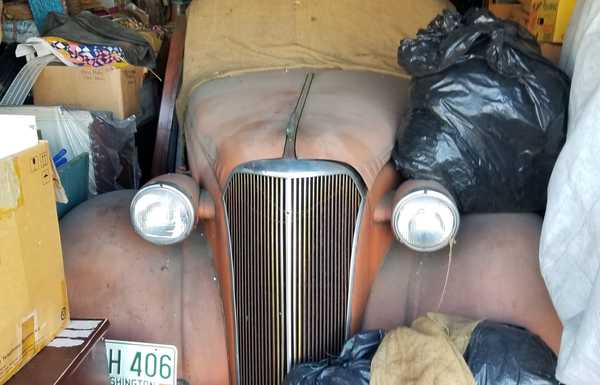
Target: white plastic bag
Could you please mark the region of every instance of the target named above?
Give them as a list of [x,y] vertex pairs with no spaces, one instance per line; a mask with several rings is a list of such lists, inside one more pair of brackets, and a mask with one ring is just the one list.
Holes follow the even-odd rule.
[[55,155],[63,148],[67,150],[66,158],[69,160],[85,152],[90,155],[89,182],[89,193],[94,195],[124,188],[139,188],[141,173],[138,163],[137,150],[135,144],[136,125],[134,116],[124,120],[113,119],[112,114],[107,112],[93,112],[82,110],[73,110],[60,107],[25,106],[12,107],[0,106],[0,114],[17,115],[32,115],[36,117],[37,126],[43,139],[48,140],[51,154]]
[[[48,140],[49,149],[52,156],[56,154],[63,148],[67,150],[67,159],[71,159],[80,154],[85,152],[90,153],[90,144],[89,127],[94,119],[89,111],[67,111],[60,107],[17,106],[13,107],[4,106],[0,108],[0,112],[4,114],[31,115],[35,116],[38,128],[43,139]],[[89,192],[93,195],[97,194],[93,162],[90,161],[89,178]]]
[[568,131],[567,140],[554,169],[548,189],[548,204],[542,234],[540,250],[540,263],[542,272],[556,309],[564,327],[557,369],[557,379],[569,385],[600,385],[600,147],[600,0],[579,0],[564,44],[561,66],[572,78]]

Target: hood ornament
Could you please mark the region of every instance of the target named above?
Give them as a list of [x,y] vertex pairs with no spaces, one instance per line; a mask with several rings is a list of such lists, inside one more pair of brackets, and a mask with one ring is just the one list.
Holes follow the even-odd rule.
[[295,159],[296,157],[295,145],[297,132],[299,125],[306,103],[315,74],[309,72],[306,76],[295,107],[290,117],[285,130],[286,137],[283,158],[288,159]]

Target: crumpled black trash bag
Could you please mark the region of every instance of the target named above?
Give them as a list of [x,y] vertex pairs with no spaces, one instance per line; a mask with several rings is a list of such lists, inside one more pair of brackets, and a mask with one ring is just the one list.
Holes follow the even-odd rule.
[[482,7],[483,5],[483,0],[451,0],[452,3],[456,8],[458,12],[463,13],[474,7]]
[[445,186],[454,196],[463,212],[540,211],[545,209],[547,184],[554,164],[565,140],[569,94],[569,80],[556,66],[541,56],[539,46],[533,37],[516,23],[500,21],[485,10],[473,9],[463,17],[456,12],[446,11],[433,20],[427,29],[420,31],[415,39],[402,40],[399,50],[399,63],[413,75],[410,109],[406,127],[400,127],[397,143],[392,156],[396,166],[407,178],[435,180]]
[[115,119],[111,112],[92,112],[93,120],[89,127],[91,158],[94,170],[97,194],[101,194],[121,189],[136,189],[140,188],[141,171],[139,166],[137,148],[135,143],[136,125],[136,119],[132,116],[125,120]]
[[301,364],[292,369],[284,381],[284,385],[368,385],[370,380],[370,371],[371,361],[384,336],[383,330],[361,332],[349,339],[345,344],[339,357],[325,359],[317,363],[309,363]]
[[465,359],[474,376],[477,385],[558,385],[559,383],[555,378],[557,359],[552,350],[537,336],[524,329],[504,324],[488,321],[482,321],[475,329],[472,335],[465,355]]

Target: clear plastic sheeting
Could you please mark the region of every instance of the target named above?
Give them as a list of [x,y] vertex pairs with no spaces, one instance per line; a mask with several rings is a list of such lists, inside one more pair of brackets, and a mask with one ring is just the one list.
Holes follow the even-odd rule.
[[543,227],[540,251],[540,264],[542,273],[556,309],[564,327],[557,367],[557,377],[561,382],[571,385],[600,385],[600,204],[600,158],[598,151],[600,144],[600,0],[578,0],[564,44],[561,66],[572,77],[567,140],[553,171],[548,190],[548,203]]
[[462,212],[522,212],[543,211],[546,203],[546,189],[551,172],[565,139],[569,88],[568,79],[559,69],[541,55],[539,46],[533,37],[516,23],[501,21],[485,10],[473,9],[463,16],[455,12],[446,11],[435,19],[413,39],[403,39],[399,51],[399,63],[413,75],[410,113],[406,129],[402,131],[392,156],[397,166],[407,178],[435,180],[452,192]]
[[27,63],[17,75],[3,97],[0,101],[0,105],[5,106],[19,106],[23,104],[30,93],[33,86],[41,73],[49,63],[58,61],[58,59],[51,55],[47,55],[49,56],[37,57],[27,62]]
[[138,189],[141,175],[138,163],[135,139],[136,126],[134,117],[124,120],[115,120],[110,113],[73,110],[57,107],[21,106],[17,107],[0,107],[0,114],[25,115],[35,115],[38,129],[43,139],[48,141],[52,156],[65,148],[67,160],[70,160],[83,153],[89,153],[90,158],[89,175],[89,191],[92,195],[125,188]]
[[23,58],[15,58],[16,44],[0,44],[0,99],[2,99],[4,95],[21,69],[26,64],[26,60]]

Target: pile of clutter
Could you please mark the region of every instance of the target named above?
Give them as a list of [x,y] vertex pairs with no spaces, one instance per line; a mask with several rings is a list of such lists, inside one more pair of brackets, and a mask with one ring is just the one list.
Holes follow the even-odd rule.
[[[35,115],[42,138],[48,140],[52,155],[63,160],[58,169],[66,186],[70,178],[86,179],[88,193],[93,195],[123,188],[138,188],[142,177],[136,143],[136,133],[147,130],[150,137],[154,133],[144,127],[155,127],[160,103],[161,74],[158,58],[166,40],[174,29],[170,13],[181,10],[175,5],[153,0],[128,1],[118,0],[54,0],[48,1],[28,0],[4,0],[0,5],[2,17],[2,43],[0,47],[0,115]],[[68,175],[67,169],[81,169],[87,164],[86,177]],[[84,162],[76,166],[71,161]],[[83,200],[88,196],[81,194]]]
[[3,34],[2,41],[6,43],[25,43],[28,38],[46,35],[50,27],[46,25],[46,19],[49,13],[55,13],[67,16],[76,16],[86,11],[105,18],[134,20],[140,22],[138,30],[152,30],[154,26],[166,25],[170,16],[169,12],[172,7],[166,7],[161,0],[142,0],[134,2],[119,0],[51,0],[47,1],[31,0],[4,0],[4,6],[2,12],[2,30]]
[[424,385],[433,384],[456,385],[559,385],[554,375],[557,361],[555,354],[542,340],[525,329],[488,320],[476,321],[438,313],[430,313],[415,320],[410,327],[400,327],[386,333],[382,330],[366,331],[357,334],[346,342],[339,357],[329,358],[319,362],[298,365],[287,375],[284,385]]

